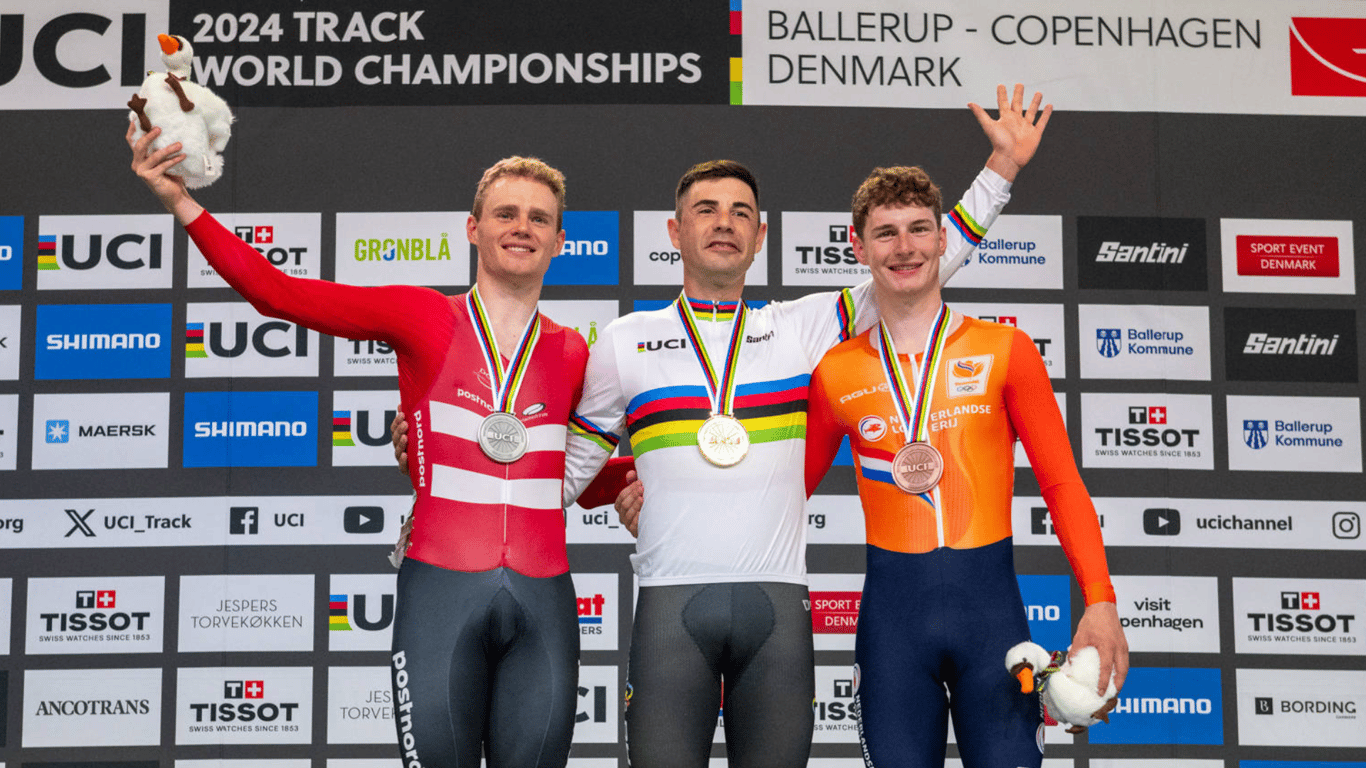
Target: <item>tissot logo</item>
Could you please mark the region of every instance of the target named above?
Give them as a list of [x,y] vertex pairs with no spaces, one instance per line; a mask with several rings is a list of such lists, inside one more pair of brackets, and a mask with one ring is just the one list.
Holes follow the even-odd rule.
[[857,718],[854,710],[855,676],[848,667],[818,666],[815,671],[816,695],[813,704],[814,716],[813,741],[819,743],[858,743]]
[[1245,381],[1329,382],[1354,383],[1358,382],[1357,320],[1355,311],[1348,309],[1287,309],[1233,308],[1225,308],[1225,356],[1227,376],[1230,380]]
[[1366,581],[1339,579],[1300,579],[1234,578],[1233,583],[1235,614],[1239,619],[1235,648],[1238,653],[1282,653],[1308,655],[1358,655],[1366,645],[1366,627],[1362,626],[1360,612],[1366,598]]
[[1366,38],[1366,18],[1292,17],[1289,29],[1290,43],[1290,82],[1292,95],[1315,97],[1366,97],[1366,64],[1361,57],[1361,41]]
[[[264,257],[270,264],[283,273],[294,277],[317,278],[321,276],[321,213],[217,213],[218,221]],[[188,242],[187,285],[191,288],[219,288],[225,286],[225,282],[209,264],[191,238]]]
[[34,374],[36,379],[78,379],[163,378],[169,375],[171,304],[100,305],[41,305],[37,308]]
[[286,667],[182,668],[178,670],[177,693],[176,742],[183,744],[308,743],[311,732],[311,669]]
[[1203,219],[1125,217],[1082,217],[1077,220],[1080,288],[1091,288],[1202,291],[1208,288],[1205,223]]
[[196,702],[188,704],[195,723],[231,723],[235,722],[248,723],[256,722],[292,724],[301,705],[297,702],[265,702],[266,680],[225,680],[223,684],[222,702]]
[[27,643],[27,653],[36,654],[144,653],[162,651],[162,639],[164,581],[162,577],[105,577],[96,579],[80,578],[37,578],[29,580]]
[[618,285],[620,228],[618,211],[565,211],[564,218],[565,243],[560,253],[552,261],[543,281],[548,285]]
[[1108,467],[1152,467],[1213,469],[1213,459],[1210,434],[1212,419],[1210,398],[1202,395],[1082,393],[1083,439],[1083,462],[1085,466]]

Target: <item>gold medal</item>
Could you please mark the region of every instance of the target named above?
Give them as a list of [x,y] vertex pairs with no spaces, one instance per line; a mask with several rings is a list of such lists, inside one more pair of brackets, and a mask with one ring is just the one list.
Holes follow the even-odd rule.
[[906,493],[916,495],[928,492],[936,486],[942,475],[944,464],[941,454],[928,442],[912,442],[899,449],[893,458],[891,472],[895,484]]
[[713,465],[720,467],[729,467],[738,463],[746,456],[749,446],[749,436],[743,425],[735,418],[724,415],[713,415],[705,421],[698,431],[698,446],[702,456]]

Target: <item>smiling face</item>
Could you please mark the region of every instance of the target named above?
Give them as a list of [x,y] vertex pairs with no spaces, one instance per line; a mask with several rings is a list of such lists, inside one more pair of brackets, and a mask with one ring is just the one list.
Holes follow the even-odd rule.
[[566,234],[557,226],[558,208],[555,194],[546,184],[530,178],[509,175],[496,179],[485,191],[479,218],[471,215],[467,221],[467,237],[478,249],[478,281],[495,280],[512,287],[520,287],[532,282],[539,284],[550,264],[550,260],[561,251]]
[[869,210],[862,232],[854,234],[852,243],[857,260],[870,268],[875,285],[886,296],[912,300],[939,290],[939,261],[946,249],[947,233],[932,209],[923,206],[890,204],[875,206]]
[[668,221],[668,230],[672,243],[680,252],[684,267],[686,281],[691,276],[696,283],[715,286],[734,284],[737,280],[742,286],[744,277],[763,241],[767,225],[760,223],[756,198],[750,186],[739,178],[727,177],[696,180],[678,203],[677,217]]

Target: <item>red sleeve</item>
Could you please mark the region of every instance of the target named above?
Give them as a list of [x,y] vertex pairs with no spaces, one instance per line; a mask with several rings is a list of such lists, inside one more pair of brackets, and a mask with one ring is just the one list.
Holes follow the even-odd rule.
[[825,384],[823,372],[826,368],[827,356],[813,372],[808,391],[805,454],[805,471],[806,493],[809,498],[828,471],[840,446],[843,433],[832,409]]
[[587,509],[614,503],[619,494],[629,485],[624,479],[627,473],[635,470],[634,459],[630,456],[613,458],[608,461],[578,498],[576,503]]
[[1014,335],[1004,395],[1009,416],[1030,460],[1062,546],[1084,595],[1086,604],[1116,601],[1109,575],[1100,527],[1093,504],[1077,469],[1064,423],[1053,392],[1046,368],[1032,340],[1018,329]]
[[373,339],[388,342],[400,355],[400,389],[421,392],[435,379],[449,341],[453,318],[446,297],[434,290],[413,286],[360,287],[286,275],[271,265],[268,260],[205,212],[184,228],[212,267],[261,314],[294,322],[320,332],[349,339]]

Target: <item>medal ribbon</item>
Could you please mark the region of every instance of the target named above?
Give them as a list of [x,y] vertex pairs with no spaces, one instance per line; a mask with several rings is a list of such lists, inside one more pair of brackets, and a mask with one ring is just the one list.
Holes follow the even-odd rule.
[[928,442],[928,420],[929,408],[953,313],[943,302],[927,336],[922,363],[918,365],[915,376],[918,387],[913,390],[909,388],[890,334],[883,322],[879,322],[877,344],[880,362],[903,425],[906,442],[922,441]]
[[732,416],[734,408],[735,378],[747,314],[747,308],[743,301],[738,302],[733,321],[732,331],[723,369],[718,377],[707,352],[692,309],[686,295],[681,294],[675,305],[689,340],[703,371],[713,415]]
[[481,353],[489,371],[495,411],[511,412],[529,365],[532,353],[540,334],[540,316],[538,311],[529,319],[516,348],[510,357],[508,367],[504,369],[494,333],[478,292],[477,286],[472,286],[466,297],[466,303]]

